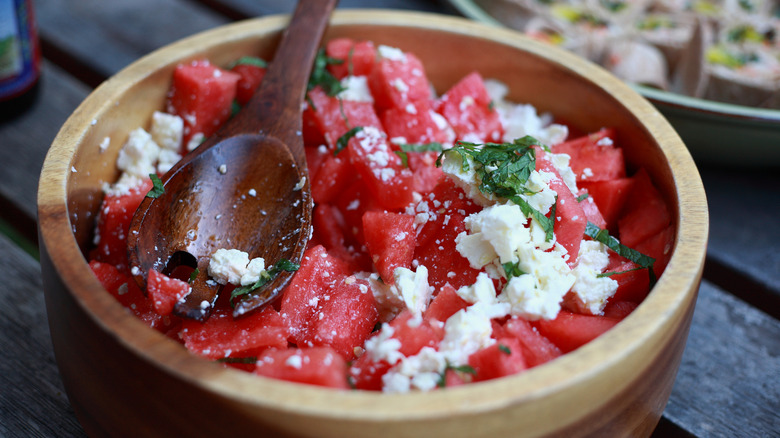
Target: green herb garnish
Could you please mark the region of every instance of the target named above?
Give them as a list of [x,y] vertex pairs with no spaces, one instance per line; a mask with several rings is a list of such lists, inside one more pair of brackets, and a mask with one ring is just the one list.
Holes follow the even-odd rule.
[[324,49],[320,49],[315,59],[314,64],[308,85],[308,91],[318,86],[322,87],[328,96],[335,96],[345,89],[339,80],[330,73],[327,68],[328,65],[338,65],[343,63],[343,60],[338,59],[327,56]]
[[596,275],[596,278],[610,277],[613,275],[623,274],[629,272],[641,270],[647,268],[641,266],[636,268],[623,271],[616,271],[606,272],[600,273]]
[[446,386],[446,375],[447,371],[452,370],[462,374],[470,374],[475,377],[477,373],[474,368],[468,365],[455,366],[447,362],[444,370],[440,374],[440,378],[437,384],[438,387],[442,388]]
[[165,191],[162,181],[160,179],[156,174],[152,173],[149,176],[153,184],[153,186],[149,191],[146,196],[152,198],[157,198],[162,195]]
[[190,284],[193,283],[199,274],[199,270],[200,269],[196,268],[192,272],[189,277],[188,283]]
[[584,193],[580,195],[576,198],[576,199],[578,203],[583,201],[587,199],[589,196],[589,194],[588,193]]
[[508,355],[511,355],[511,350],[506,345],[500,344],[499,343],[498,348],[499,350],[504,353]]
[[443,145],[438,142],[431,142],[427,143],[408,143],[400,144],[399,146],[401,150],[394,152],[401,158],[403,167],[408,167],[408,152],[439,152],[443,151]]
[[249,65],[263,68],[267,68],[267,62],[261,58],[250,56],[244,56],[229,64],[228,69],[232,69],[239,65]]
[[259,279],[253,285],[242,286],[235,288],[232,292],[230,298],[230,303],[234,308],[236,299],[241,299],[255,290],[263,286],[275,278],[281,271],[292,272],[297,271],[301,266],[286,259],[282,259],[274,265],[269,268],[261,274]]
[[339,137],[336,143],[336,148],[334,151],[334,155],[336,155],[340,152],[347,147],[349,141],[359,132],[363,130],[363,126],[358,126],[352,128],[345,133]]
[[507,283],[513,278],[526,274],[519,266],[519,261],[517,262],[509,262],[502,264],[507,279]]
[[479,189],[482,193],[491,194],[508,199],[518,205],[525,216],[534,218],[545,230],[547,242],[553,239],[554,215],[549,218],[529,205],[520,195],[530,195],[535,193],[527,188],[526,184],[531,173],[535,168],[536,160],[533,146],[540,146],[548,150],[550,149],[531,136],[526,136],[509,143],[487,143],[482,145],[460,141],[452,148],[442,152],[437,159],[436,165],[441,167],[441,159],[445,153],[458,153],[461,157],[461,169],[467,172],[470,168],[468,157],[475,162],[475,171],[479,176],[481,181]]
[[648,269],[650,280],[650,288],[655,284],[656,279],[653,267],[655,259],[639,252],[622,244],[606,230],[601,229],[595,224],[588,222],[584,233],[593,239],[605,245],[619,255],[635,263],[641,267]]

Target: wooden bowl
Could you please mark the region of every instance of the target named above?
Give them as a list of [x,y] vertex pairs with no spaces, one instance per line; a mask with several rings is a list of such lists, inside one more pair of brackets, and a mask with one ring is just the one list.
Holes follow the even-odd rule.
[[[149,328],[129,313],[104,290],[89,269],[84,254],[89,249],[104,182],[116,179],[115,158],[130,129],[147,124],[154,110],[161,109],[175,64],[203,55],[222,65],[244,54],[270,56],[288,17],[270,17],[228,25],[183,40],[143,57],[101,85],[77,109],[58,134],[45,161],[39,187],[39,215],[42,269],[49,321],[56,357],[68,396],[84,429],[92,436],[223,436],[240,435],[329,437],[364,436],[444,436],[448,437],[513,436],[647,436],[652,432],[667,402],[683,351],[702,272],[708,228],[706,199],[698,172],[684,144],[663,117],[637,93],[600,68],[563,51],[536,43],[512,31],[493,28],[458,18],[416,13],[353,10],[336,12],[326,38],[348,36],[411,50],[422,59],[430,79],[441,92],[473,69],[509,84],[512,100],[531,103],[588,132],[608,125],[615,128],[630,168],[645,166],[669,205],[677,228],[675,250],[665,272],[647,299],[617,327],[587,345],[548,364],[508,378],[431,392],[394,395],[357,391],[340,391],[268,379],[227,368],[191,355],[180,344]],[[106,136],[112,141],[103,153],[98,146]]]

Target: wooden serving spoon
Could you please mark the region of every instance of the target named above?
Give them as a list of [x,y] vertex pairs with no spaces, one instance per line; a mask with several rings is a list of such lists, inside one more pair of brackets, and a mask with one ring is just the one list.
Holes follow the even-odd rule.
[[[176,304],[174,314],[203,321],[208,318],[222,286],[208,279],[208,266],[211,255],[219,248],[238,249],[249,253],[251,258],[264,257],[267,267],[285,259],[299,264],[311,233],[312,200],[302,136],[301,109],[313,63],[322,37],[337,0],[300,0],[257,92],[244,108],[217,132],[173,167],[162,179],[164,191],[158,198],[146,197],[133,217],[127,239],[131,274],[145,292],[149,270],[155,270],[169,274],[182,265],[197,270],[191,282],[191,292]],[[234,308],[234,316],[239,316],[263,306],[278,296],[294,273],[282,271],[266,284],[240,300]]]

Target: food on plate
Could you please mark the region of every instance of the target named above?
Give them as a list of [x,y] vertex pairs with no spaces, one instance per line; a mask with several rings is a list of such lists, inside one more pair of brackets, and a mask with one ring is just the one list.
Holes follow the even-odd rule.
[[[780,108],[780,4],[771,0],[517,0],[482,1],[476,0],[477,4],[503,23],[539,39],[565,48],[603,66],[626,81],[701,98],[756,107]],[[698,31],[704,38],[695,38]]]
[[[264,62],[245,57],[224,68],[199,60],[177,65],[164,111],[155,112],[148,128],[133,129],[119,155],[117,181],[105,184],[105,196],[98,220],[89,265],[108,292],[143,321],[181,344],[194,354],[263,376],[336,388],[396,392],[425,391],[508,376],[545,363],[578,348],[615,326],[641,303],[670,258],[675,232],[671,211],[645,171],[626,167],[618,133],[610,127],[583,134],[526,104],[509,102],[507,86],[472,72],[439,94],[431,88],[421,61],[411,51],[341,38],[329,41],[316,61],[303,113],[303,131],[314,203],[312,236],[300,265],[244,252],[241,248],[218,248],[210,259],[209,276],[223,287],[212,315],[204,322],[178,317],[173,305],[188,294],[192,271],[182,267],[169,273],[149,272],[147,290],[141,291],[129,275],[125,238],[131,217],[143,198],[164,189],[157,178],[198,139],[211,134],[263,79]],[[234,319],[231,307],[281,270],[296,271],[280,299],[261,309]]]

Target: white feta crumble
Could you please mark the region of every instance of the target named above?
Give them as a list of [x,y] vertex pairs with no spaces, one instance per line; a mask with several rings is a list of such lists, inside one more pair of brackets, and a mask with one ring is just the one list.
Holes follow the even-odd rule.
[[381,59],[385,59],[389,60],[406,62],[406,55],[401,49],[385,45],[379,45],[377,49],[377,53]]
[[366,102],[372,103],[374,100],[369,88],[366,76],[347,76],[340,81],[343,90],[336,96],[339,98],[347,101]]
[[148,177],[148,175],[156,171],[155,165],[159,157],[160,152],[160,148],[153,140],[150,134],[142,128],[137,128],[131,131],[126,142],[120,150],[117,160],[117,168],[122,171],[140,177]]
[[617,281],[608,277],[598,277],[598,274],[602,273],[609,263],[609,257],[608,248],[600,242],[589,240],[583,240],[580,245],[577,264],[573,270],[576,280],[571,289],[571,293],[576,296],[579,309],[594,315],[601,314],[608,301],[616,292],[618,285]]
[[247,266],[245,271],[242,275],[240,279],[240,285],[243,286],[251,285],[255,283],[260,280],[261,275],[266,272],[264,260],[261,256],[250,260]]
[[423,265],[418,265],[415,271],[401,267],[394,269],[394,283],[390,285],[382,281],[377,274],[373,273],[367,278],[380,313],[380,321],[387,321],[399,313],[405,308],[411,311],[413,315],[420,315],[427,307],[431,299],[432,291],[428,283],[428,269]]
[[208,268],[208,275],[221,284],[240,284],[242,276],[246,273],[249,262],[249,257],[248,253],[235,249],[218,249],[211,257]]
[[227,168],[226,164],[221,164],[218,168],[218,172],[223,175],[227,173]]
[[178,153],[181,145],[184,127],[184,122],[182,118],[178,116],[157,111],[152,115],[152,123],[150,131],[153,140],[164,150],[170,150]]

